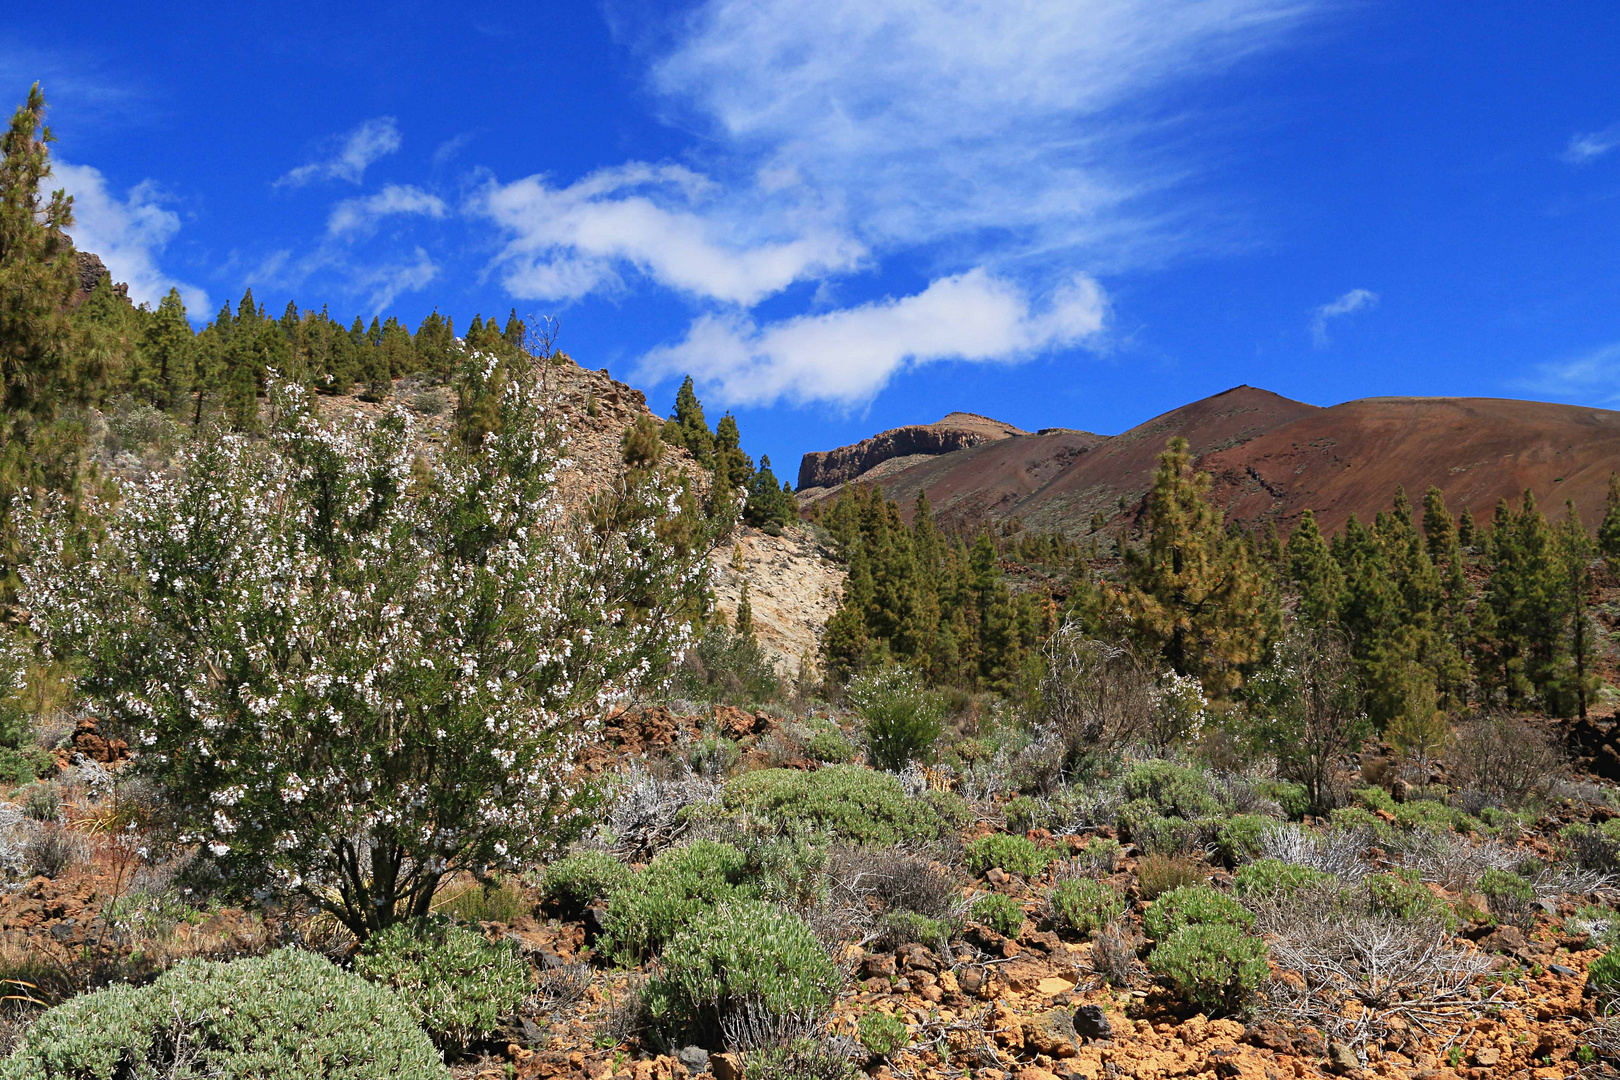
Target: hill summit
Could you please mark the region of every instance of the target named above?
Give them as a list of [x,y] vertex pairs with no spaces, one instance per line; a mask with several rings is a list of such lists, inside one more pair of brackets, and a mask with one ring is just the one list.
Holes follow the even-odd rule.
[[1000,436],[975,435],[956,412],[934,425],[894,429],[850,447],[805,456],[799,496],[806,505],[826,497],[848,482],[877,483],[905,508],[923,491],[943,518],[964,524],[1019,518],[1028,526],[1079,535],[1136,512],[1149,487],[1157,459],[1170,437],[1182,436],[1214,482],[1214,494],[1230,518],[1253,523],[1273,521],[1286,533],[1308,508],[1325,530],[1337,530],[1352,514],[1366,521],[1387,505],[1399,485],[1413,498],[1431,486],[1439,487],[1452,507],[1488,515],[1498,501],[1530,491],[1551,510],[1571,499],[1589,523],[1601,517],[1609,473],[1620,470],[1620,412],[1552,403],[1484,398],[1367,398],[1322,408],[1244,384],[1165,413],[1114,436],[1056,427],[1030,433],[1002,423]]

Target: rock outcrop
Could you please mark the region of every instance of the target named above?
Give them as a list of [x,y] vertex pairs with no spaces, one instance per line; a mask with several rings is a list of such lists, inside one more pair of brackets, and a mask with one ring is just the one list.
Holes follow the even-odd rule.
[[854,480],[890,459],[905,457],[931,457],[1026,433],[1016,427],[975,414],[956,412],[933,424],[905,426],[885,431],[851,446],[807,453],[801,461],[797,488],[801,492],[814,488],[829,488]]

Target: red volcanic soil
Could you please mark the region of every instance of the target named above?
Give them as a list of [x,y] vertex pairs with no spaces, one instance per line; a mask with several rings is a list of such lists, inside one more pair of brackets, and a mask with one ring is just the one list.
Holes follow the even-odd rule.
[[[1019,517],[1029,527],[1084,535],[1097,515],[1108,522],[1137,511],[1168,438],[1180,434],[1215,480],[1213,493],[1232,518],[1254,522],[1270,519],[1285,533],[1309,507],[1325,531],[1337,530],[1352,513],[1366,520],[1389,505],[1399,485],[1415,505],[1429,485],[1439,486],[1455,514],[1468,505],[1477,520],[1487,518],[1500,498],[1518,499],[1528,487],[1551,517],[1561,516],[1563,501],[1573,499],[1589,527],[1595,527],[1603,509],[1609,473],[1620,470],[1620,412],[1566,405],[1498,399],[1370,398],[1323,408],[1243,385],[1164,414],[1112,438],[1063,428],[1004,438],[924,459],[895,460],[865,476],[908,511],[921,490],[945,520],[963,523]],[[823,499],[833,488],[808,494]]]
[[1564,501],[1572,499],[1589,527],[1595,527],[1603,512],[1609,475],[1620,468],[1620,412],[1548,403],[1486,398],[1375,398],[1342,403],[1203,459],[1199,464],[1215,478],[1215,494],[1232,516],[1246,520],[1273,518],[1285,532],[1306,508],[1312,509],[1325,532],[1338,529],[1352,512],[1365,521],[1389,504],[1399,484],[1415,505],[1430,485],[1440,488],[1454,514],[1466,506],[1482,524],[1503,497],[1515,501],[1529,488],[1550,517],[1562,517]]
[[908,511],[922,489],[938,513],[952,521],[998,520],[1017,515],[1032,527],[1082,532],[1097,511],[1110,519],[1119,513],[1122,496],[1127,504],[1137,503],[1148,487],[1164,445],[1173,434],[1186,437],[1196,455],[1224,449],[1321,410],[1260,389],[1242,386],[1164,414],[1114,437],[1058,428],[994,441],[920,461],[877,478],[887,495]]

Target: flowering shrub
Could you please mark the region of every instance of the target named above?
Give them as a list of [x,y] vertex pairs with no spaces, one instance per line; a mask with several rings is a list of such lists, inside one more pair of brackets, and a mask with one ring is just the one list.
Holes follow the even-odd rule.
[[927,759],[940,735],[945,711],[943,698],[927,689],[916,675],[905,668],[889,667],[863,674],[852,681],[847,690],[848,698],[863,718],[869,758],[874,766],[897,773],[914,759]]
[[425,916],[439,882],[456,871],[517,868],[584,823],[583,792],[570,778],[572,759],[605,710],[666,670],[682,647],[707,564],[660,538],[660,526],[677,515],[679,494],[651,475],[611,492],[623,511],[597,517],[624,525],[599,529],[568,513],[553,487],[566,461],[528,358],[509,359],[481,442],[453,441],[429,475],[416,473],[406,414],[322,426],[304,392],[279,382],[272,388],[277,419],[267,440],[213,433],[180,457],[181,473],[130,485],[97,533],[74,534],[68,514],[46,515],[29,526],[34,557],[22,593],[48,657],[82,656],[80,687],[138,751],[137,767],[161,781],[190,841],[204,846],[229,873],[308,894],[363,938],[400,918]]

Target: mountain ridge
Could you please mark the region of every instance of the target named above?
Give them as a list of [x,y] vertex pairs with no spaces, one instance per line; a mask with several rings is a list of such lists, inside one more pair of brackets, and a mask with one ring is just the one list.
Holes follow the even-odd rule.
[[[1244,384],[1159,414],[1112,437],[1068,428],[1043,428],[872,470],[839,482],[878,482],[907,512],[921,491],[945,520],[969,526],[1018,518],[1027,526],[1081,536],[1136,514],[1165,444],[1172,436],[1186,437],[1200,468],[1211,473],[1213,494],[1230,518],[1256,525],[1273,522],[1286,533],[1308,507],[1327,531],[1340,528],[1352,513],[1365,520],[1389,504],[1399,486],[1415,501],[1431,484],[1443,492],[1455,513],[1467,506],[1476,517],[1489,514],[1499,498],[1517,499],[1527,488],[1542,502],[1572,499],[1590,527],[1602,512],[1609,472],[1620,471],[1620,411],[1507,398],[1377,396],[1320,407]],[[840,484],[800,492],[805,506],[834,495]]]

